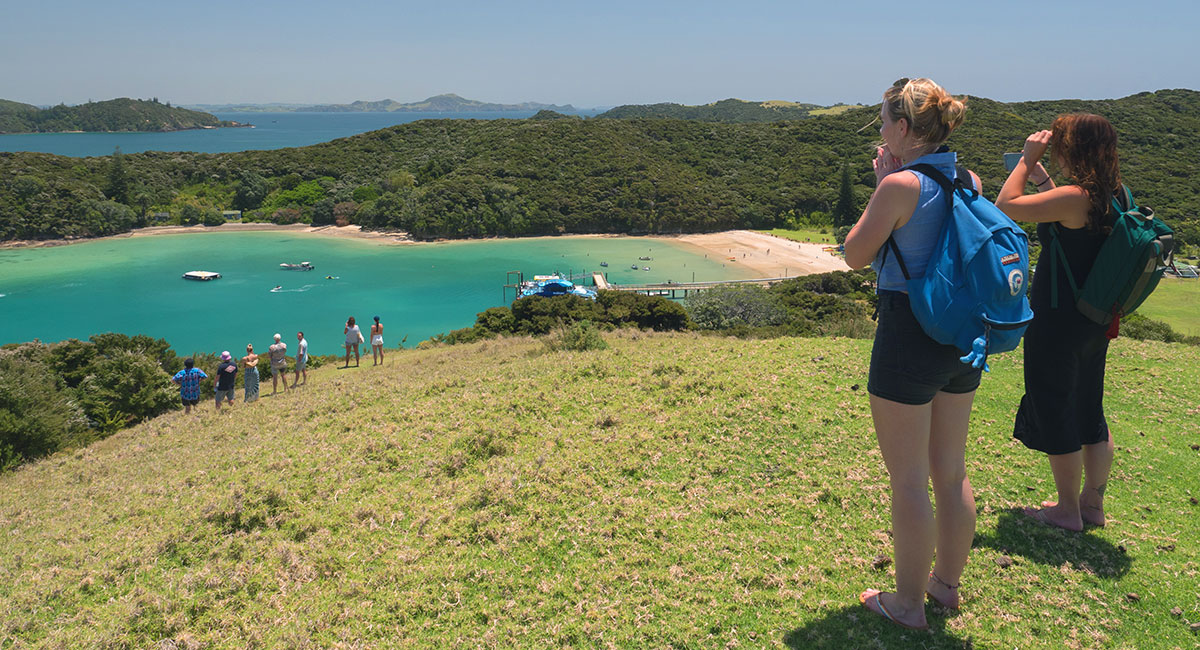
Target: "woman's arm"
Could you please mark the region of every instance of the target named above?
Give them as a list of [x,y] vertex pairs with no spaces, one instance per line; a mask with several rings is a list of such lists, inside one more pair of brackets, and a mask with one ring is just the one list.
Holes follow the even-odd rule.
[[[1076,186],[1055,187],[1039,161],[1049,146],[1051,131],[1043,130],[1030,135],[1025,144],[1022,157],[1005,182],[995,202],[996,206],[1016,221],[1039,223],[1044,222],[1058,222],[1069,228],[1078,228],[1085,225],[1090,207],[1086,193]],[[1038,194],[1025,195],[1025,187],[1032,177],[1040,181]]]
[[844,244],[845,260],[852,269],[864,268],[870,264],[902,219],[907,220],[916,208],[920,193],[920,181],[913,173],[886,175],[879,183],[861,217],[847,236]]

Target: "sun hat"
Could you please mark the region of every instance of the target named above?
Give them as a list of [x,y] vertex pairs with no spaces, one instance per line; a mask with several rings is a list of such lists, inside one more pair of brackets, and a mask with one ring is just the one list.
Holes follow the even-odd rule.
[[231,356],[230,352],[226,350],[221,353],[221,358],[223,361],[227,361],[231,360]]

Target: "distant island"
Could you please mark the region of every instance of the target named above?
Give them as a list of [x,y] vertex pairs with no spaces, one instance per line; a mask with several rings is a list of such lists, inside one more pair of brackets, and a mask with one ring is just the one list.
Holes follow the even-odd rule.
[[60,105],[44,109],[33,105],[0,99],[0,133],[99,132],[164,132],[205,128],[238,127],[249,125],[231,121],[223,121],[208,113],[176,107],[161,103],[157,99],[145,100],[118,98],[112,100],[88,103],[75,106]]
[[455,94],[449,93],[434,96],[419,102],[402,103],[391,99],[375,101],[355,101],[349,104],[304,105],[275,103],[267,104],[197,104],[190,107],[207,111],[232,112],[522,112],[548,110],[564,113],[574,113],[578,110],[569,104],[563,106],[530,102],[515,104],[488,103],[464,98]]
[[702,121],[739,123],[752,122],[771,122],[787,120],[806,119],[823,115],[834,115],[861,106],[841,104],[827,107],[818,105],[777,100],[754,102],[731,98],[707,104],[694,106],[671,103],[662,103],[646,105],[622,105],[600,114],[596,118],[628,119],[639,118],[666,118]]

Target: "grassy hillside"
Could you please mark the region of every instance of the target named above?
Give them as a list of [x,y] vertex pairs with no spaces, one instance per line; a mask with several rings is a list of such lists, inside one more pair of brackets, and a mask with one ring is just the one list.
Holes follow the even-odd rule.
[[783,339],[751,342],[694,336],[622,333],[601,353],[548,353],[541,342],[518,339],[390,354],[388,367],[314,371],[306,388],[216,415],[206,403],[197,415],[168,414],[73,454],[60,454],[0,478],[0,647],[676,647],[1087,648],[1196,647],[1190,623],[1199,620],[1198,463],[1195,395],[1179,394],[1179,374],[1200,364],[1198,348],[1117,340],[1111,357],[1107,403],[1118,446],[1106,528],[1075,535],[1031,523],[1015,510],[1052,493],[1044,459],[1010,440],[1011,420],[1020,392],[1020,357],[996,358],[978,398],[967,457],[980,511],[975,547],[963,581],[964,608],[958,615],[931,614],[932,633],[903,632],[862,611],[854,597],[867,586],[892,586],[886,480],[864,393],[869,340]]
[[1138,310],[1140,314],[1168,323],[1175,331],[1185,335],[1200,336],[1200,282],[1195,279],[1180,279],[1165,276],[1154,292]]

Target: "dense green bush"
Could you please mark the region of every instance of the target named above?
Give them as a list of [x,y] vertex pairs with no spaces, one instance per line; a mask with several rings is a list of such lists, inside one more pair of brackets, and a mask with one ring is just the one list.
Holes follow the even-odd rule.
[[1120,335],[1134,339],[1166,342],[1171,343],[1183,343],[1193,345],[1200,345],[1200,336],[1190,336],[1178,333],[1167,323],[1147,317],[1137,313],[1133,313],[1123,318],[1120,324]]
[[695,293],[686,299],[686,309],[693,322],[701,329],[724,330],[740,326],[751,327],[764,327],[780,325],[787,319],[788,313],[777,294],[769,291],[766,287],[750,284],[730,284]]
[[[178,391],[168,379],[183,366],[165,340],[141,335],[131,336],[108,333],[92,336],[89,341],[69,340],[53,344],[31,343],[7,345],[0,349],[0,470],[68,447],[85,444],[125,427],[179,406]],[[215,356],[203,355],[196,362],[216,370]],[[211,397],[211,381],[201,385]]]

